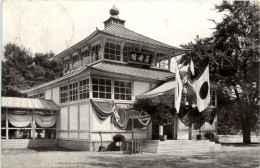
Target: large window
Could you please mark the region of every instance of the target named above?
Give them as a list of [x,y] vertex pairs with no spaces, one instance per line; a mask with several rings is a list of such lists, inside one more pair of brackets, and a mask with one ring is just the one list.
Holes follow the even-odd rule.
[[78,82],[74,82],[76,83],[72,83],[69,85],[70,93],[70,101],[74,101],[77,100],[78,92]]
[[168,66],[169,62],[168,64],[168,59],[165,59],[161,58],[157,60],[157,67],[166,69],[170,68]]
[[105,59],[120,61],[120,45],[111,43],[106,43],[105,46],[105,50],[104,55]]
[[111,80],[105,79],[93,78],[92,82],[93,84],[93,96],[94,98],[98,98],[111,99]]
[[216,91],[215,90],[211,90],[210,93],[210,105],[214,107],[217,105],[216,102]]
[[131,100],[131,82],[119,81],[115,81],[114,84],[114,97],[115,99],[124,100]]
[[79,55],[78,54],[72,57],[73,63],[73,70],[76,69],[80,68],[81,64]]
[[83,80],[82,80],[79,82],[80,86],[79,85],[80,89],[79,87],[80,91],[79,89],[80,99],[84,99],[89,98],[89,79],[85,79]]
[[65,59],[64,62],[64,73],[65,73],[69,72],[70,68],[70,60],[69,59]]
[[100,44],[98,44],[92,47],[92,62],[96,61],[100,59],[100,52],[101,48]]
[[91,63],[91,59],[89,50],[84,50],[86,51],[82,52],[83,58],[83,66]]
[[139,49],[128,46],[124,46],[123,53],[123,62],[128,62],[128,59],[130,55],[130,52],[134,51],[137,52],[138,50]]
[[68,102],[68,86],[66,85],[61,87],[60,88],[60,103],[64,103]]

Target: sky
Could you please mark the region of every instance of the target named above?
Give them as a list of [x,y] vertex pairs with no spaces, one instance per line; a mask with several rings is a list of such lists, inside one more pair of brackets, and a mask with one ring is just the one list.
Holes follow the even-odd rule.
[[126,21],[125,25],[128,29],[173,46],[178,47],[182,44],[188,43],[194,40],[197,35],[202,38],[210,36],[213,31],[215,24],[207,19],[213,19],[217,21],[221,21],[222,15],[214,10],[214,4],[219,3],[221,1],[203,0],[171,0],[151,1],[145,0],[141,1],[111,0],[104,1],[98,0],[87,0],[83,1],[77,0],[52,0],[38,1],[12,0],[6,0],[2,2],[2,46],[10,42],[17,44],[31,50],[33,53],[40,52],[46,52],[53,51],[56,55],[69,47],[85,38],[98,28],[102,30],[104,26],[103,22],[110,17],[109,11],[114,4],[119,10],[119,17]]

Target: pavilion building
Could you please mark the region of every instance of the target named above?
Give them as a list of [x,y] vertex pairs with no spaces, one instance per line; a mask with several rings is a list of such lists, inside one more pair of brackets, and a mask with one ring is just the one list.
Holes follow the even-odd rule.
[[[110,11],[111,16],[104,22],[104,30],[97,29],[86,38],[53,57],[59,59],[63,62],[63,76],[54,80],[21,92],[27,94],[29,98],[34,98],[39,102],[48,106],[45,101],[54,103],[53,108],[49,110],[45,108],[36,110],[34,109],[23,108],[29,114],[33,114],[28,126],[23,125],[24,129],[31,129],[30,138],[36,139],[51,138],[58,139],[58,144],[63,147],[80,150],[96,150],[100,144],[100,136],[105,144],[113,141],[113,136],[120,133],[130,140],[132,134],[128,124],[124,125],[123,120],[127,117],[121,111],[132,106],[138,97],[143,98],[156,97],[161,98],[167,101],[167,98],[173,99],[174,91],[173,92],[175,74],[171,72],[171,59],[188,51],[187,50],[171,46],[137,33],[125,27],[125,21],[118,17],[119,11],[117,8],[113,7]],[[148,123],[142,123],[139,127],[135,128],[135,138],[152,139],[152,122]],[[6,108],[6,127],[1,131],[8,132],[7,127],[14,129],[19,129],[9,122],[8,117],[8,113],[11,106],[2,106],[2,114]],[[55,124],[50,124],[49,127],[42,127],[40,121],[51,121],[51,116],[56,116]],[[216,103],[216,93],[213,89],[212,94],[212,103]],[[15,114],[19,115],[19,107],[11,109]],[[185,127],[179,122],[180,133]],[[11,132],[6,134],[6,139],[11,138]],[[39,115],[37,120],[37,111],[41,111],[43,115]],[[39,120],[39,116],[46,116],[48,117],[44,119]],[[183,134],[189,133],[187,127]],[[38,131],[38,134],[34,132],[37,129],[45,131]]]

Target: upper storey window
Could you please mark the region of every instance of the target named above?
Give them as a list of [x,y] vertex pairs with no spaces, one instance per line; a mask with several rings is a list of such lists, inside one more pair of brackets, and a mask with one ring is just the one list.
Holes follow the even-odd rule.
[[86,50],[82,52],[83,60],[82,58],[83,64],[82,62],[83,66],[91,63],[91,59],[89,50]]
[[70,60],[69,59],[65,59],[64,62],[64,73],[66,73],[70,71]]
[[157,56],[157,67],[167,69],[169,68],[169,64],[168,57],[164,54],[158,53]]
[[73,62],[72,67],[73,65],[73,70],[76,69],[80,68],[81,64],[80,57],[78,54],[72,57]]
[[92,57],[92,62],[94,62],[100,59],[101,59],[101,54],[100,50],[101,52],[101,48],[100,44],[98,44],[92,47],[92,55],[91,53]]
[[120,45],[112,43],[106,43],[105,46],[104,58],[106,59],[120,61]]
[[124,46],[123,53],[123,62],[128,62],[128,58],[129,58],[131,52],[137,52],[138,50],[138,48],[128,46]]

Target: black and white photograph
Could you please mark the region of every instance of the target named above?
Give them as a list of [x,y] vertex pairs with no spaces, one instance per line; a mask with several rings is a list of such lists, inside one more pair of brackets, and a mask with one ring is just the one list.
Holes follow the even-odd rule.
[[204,0],[74,0],[1,0],[1,150],[1,168],[8,168],[159,168],[260,168],[260,110],[259,75],[260,53],[259,40],[260,2],[256,0],[240,1]]

